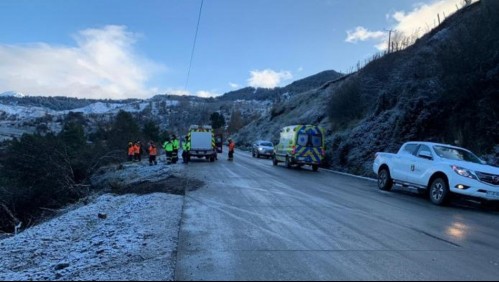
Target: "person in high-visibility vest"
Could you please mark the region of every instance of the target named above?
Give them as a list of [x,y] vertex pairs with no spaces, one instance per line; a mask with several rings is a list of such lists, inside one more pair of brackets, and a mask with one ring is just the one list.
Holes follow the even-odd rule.
[[167,164],[171,164],[172,163],[173,147],[173,143],[169,140],[171,139],[167,138],[163,145],[163,149],[165,150],[166,154],[166,158]]
[[140,141],[137,141],[134,146],[134,159],[135,161],[139,161],[140,163],[141,159],[141,146]]
[[149,155],[149,164],[152,165],[157,165],[156,157],[157,155],[157,149],[153,141],[150,141],[150,144],[148,149]]
[[135,149],[133,144],[134,143],[130,142],[128,144],[128,161],[133,161]]
[[182,143],[182,155],[183,163],[188,164],[189,160],[190,143],[188,137],[189,136],[185,136],[185,137]]
[[177,163],[178,159],[179,141],[176,136],[177,135],[172,135],[172,143],[173,147],[172,160],[173,163]]
[[233,156],[235,148],[235,144],[233,140],[231,139],[227,140],[229,141],[229,146],[228,144],[229,148],[228,155],[228,160],[232,161],[233,160]]

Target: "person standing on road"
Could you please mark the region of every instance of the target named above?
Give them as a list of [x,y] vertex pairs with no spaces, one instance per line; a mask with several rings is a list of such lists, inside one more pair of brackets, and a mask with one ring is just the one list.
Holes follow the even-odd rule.
[[190,143],[188,137],[189,136],[185,136],[185,137],[182,143],[182,155],[183,163],[188,164],[189,160]]
[[233,160],[233,156],[235,148],[235,144],[233,140],[231,139],[228,140],[229,143],[228,160],[232,161]]
[[172,135],[172,142],[173,148],[172,157],[172,161],[173,163],[177,163],[178,159],[179,141],[176,136],[177,135]]
[[141,146],[140,141],[137,141],[134,145],[134,161],[139,161],[140,163],[141,159]]
[[135,149],[133,143],[130,141],[128,144],[128,161],[133,161]]
[[149,162],[150,166],[155,165],[157,165],[156,157],[157,155],[157,149],[153,141],[150,141],[150,144],[148,149],[149,155]]
[[167,164],[171,164],[172,163],[173,149],[173,144],[170,140],[170,138],[167,138],[163,145],[163,149],[165,150],[166,154],[166,158]]

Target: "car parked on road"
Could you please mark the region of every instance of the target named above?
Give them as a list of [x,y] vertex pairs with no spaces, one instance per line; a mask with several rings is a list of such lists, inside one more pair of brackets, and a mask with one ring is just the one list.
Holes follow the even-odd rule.
[[426,193],[434,204],[439,205],[445,204],[453,193],[475,198],[485,201],[499,201],[499,168],[488,165],[469,150],[451,145],[427,142],[406,142],[399,150],[397,154],[378,152],[373,164],[373,170],[378,176],[378,187],[382,190],[390,190],[394,184],[417,188],[421,192]]
[[252,146],[252,156],[258,158],[260,158],[260,156],[264,156],[268,158],[272,157],[274,151],[274,147],[271,141],[257,140]]

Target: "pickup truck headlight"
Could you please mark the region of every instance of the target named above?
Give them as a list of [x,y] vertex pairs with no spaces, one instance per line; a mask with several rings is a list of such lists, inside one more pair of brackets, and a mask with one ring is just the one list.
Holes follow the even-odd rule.
[[457,166],[453,165],[451,167],[455,173],[456,172],[458,175],[462,175],[461,176],[473,179],[477,179],[473,171]]

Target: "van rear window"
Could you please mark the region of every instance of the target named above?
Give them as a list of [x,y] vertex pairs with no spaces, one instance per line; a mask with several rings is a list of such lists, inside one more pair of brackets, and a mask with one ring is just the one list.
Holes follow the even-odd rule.
[[298,137],[297,144],[300,146],[307,146],[309,136],[307,135],[309,134],[299,134]]
[[299,134],[298,136],[297,145],[301,146],[312,147],[321,147],[322,145],[322,138],[321,136],[305,134]]
[[313,135],[311,137],[312,142],[312,146],[315,147],[321,147],[322,145],[322,140],[321,136],[317,136]]

